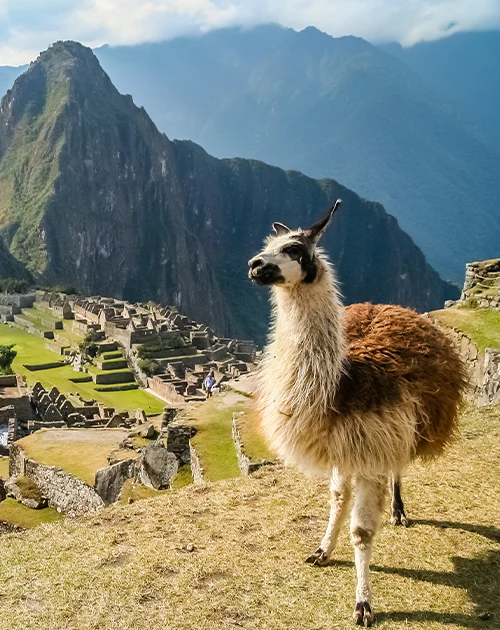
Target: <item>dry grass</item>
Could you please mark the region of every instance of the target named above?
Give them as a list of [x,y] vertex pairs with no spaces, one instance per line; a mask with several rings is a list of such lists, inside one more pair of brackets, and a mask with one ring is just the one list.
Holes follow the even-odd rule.
[[[292,470],[263,469],[251,477],[186,488],[126,506],[109,508],[91,520],[65,521],[25,533],[3,535],[0,569],[1,630],[146,630],[157,629],[202,630],[243,628],[265,630],[343,630],[351,627],[355,580],[347,528],[343,531],[333,564],[323,570],[303,563],[308,552],[316,547],[327,523],[328,482],[306,477]],[[404,491],[408,516],[414,521],[409,529],[393,528],[386,517],[377,538],[373,562],[374,595],[380,630],[497,629],[500,623],[500,513],[498,501],[500,446],[500,409],[471,410],[464,421],[462,437],[444,458],[426,468],[416,464],[407,474]],[[484,622],[478,615],[486,611],[492,617]],[[190,554],[185,547],[191,542],[195,548]]]
[[111,451],[117,449],[122,440],[127,436],[128,431],[119,429],[42,429],[22,439],[18,442],[28,457],[46,465],[58,467],[81,479],[91,486],[94,485],[96,471],[100,468],[108,466],[107,457]]
[[0,479],[4,479],[5,480],[9,478],[9,458],[1,455],[0,460]]
[[40,490],[33,480],[23,475],[19,475],[16,479],[16,484],[19,488],[23,499],[32,499],[39,502],[42,498],[42,494]]

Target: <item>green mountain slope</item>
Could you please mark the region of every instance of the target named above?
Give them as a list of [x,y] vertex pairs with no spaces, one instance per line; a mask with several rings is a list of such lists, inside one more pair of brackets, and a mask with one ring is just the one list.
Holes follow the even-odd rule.
[[441,280],[411,240],[379,204],[367,202],[332,180],[318,181],[257,162],[245,160],[217,160],[192,142],[173,142],[159,132],[143,108],[136,107],[130,97],[119,94],[90,50],[74,42],[59,42],[42,54],[0,103],[0,230],[11,252],[45,283],[65,282],[85,293],[112,295],[132,300],[156,300],[172,303],[196,319],[208,322],[220,332],[263,338],[266,327],[267,293],[253,289],[246,277],[246,261],[257,251],[273,220],[281,220],[296,225],[314,220],[338,195],[344,198],[345,208],[324,242],[338,266],[347,301],[371,300],[407,304],[422,310],[439,307],[455,290]]
[[105,47],[96,51],[103,65],[120,89],[130,92],[145,107],[163,131],[180,138],[191,138],[219,157],[238,156],[261,159],[284,168],[294,168],[314,177],[334,177],[365,197],[381,201],[422,248],[432,265],[448,277],[461,280],[465,261],[496,256],[500,239],[500,154],[496,145],[470,124],[442,95],[401,61],[355,36],[335,39],[311,27],[299,33],[272,25],[247,31],[231,29],[149,45],[124,48]]

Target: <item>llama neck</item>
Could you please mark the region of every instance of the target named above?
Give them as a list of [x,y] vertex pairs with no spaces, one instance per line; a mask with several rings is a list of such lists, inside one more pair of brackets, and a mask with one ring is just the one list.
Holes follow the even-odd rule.
[[330,404],[326,398],[333,394],[341,372],[346,354],[346,345],[343,326],[343,310],[333,271],[327,262],[320,259],[318,263],[318,275],[316,281],[310,284],[303,283],[291,289],[276,287],[273,291],[273,309],[274,323],[272,351],[282,365],[288,365],[292,376],[304,393],[311,386],[317,386],[319,381],[325,385],[325,394],[322,404]]

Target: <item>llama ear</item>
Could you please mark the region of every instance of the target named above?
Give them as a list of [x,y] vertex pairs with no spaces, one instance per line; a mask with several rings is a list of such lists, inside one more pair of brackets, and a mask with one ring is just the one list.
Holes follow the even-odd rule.
[[288,227],[281,223],[277,222],[273,223],[272,227],[276,235],[279,236],[289,233],[291,231]]
[[330,222],[334,214],[342,202],[341,198],[337,200],[328,213],[320,220],[308,229],[304,231],[304,235],[310,240],[314,243],[317,243],[320,238]]

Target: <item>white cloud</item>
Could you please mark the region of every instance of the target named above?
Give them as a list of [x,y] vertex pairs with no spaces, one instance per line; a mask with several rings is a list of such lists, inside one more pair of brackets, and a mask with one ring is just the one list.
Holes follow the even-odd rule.
[[182,34],[200,32],[220,27],[275,22],[298,29],[313,25],[334,36],[353,34],[372,41],[399,41],[406,46],[421,40],[436,39],[458,31],[500,28],[500,0],[43,0],[0,0],[0,65],[27,63],[56,39],[75,39],[91,46],[105,44],[129,44],[166,39]]

